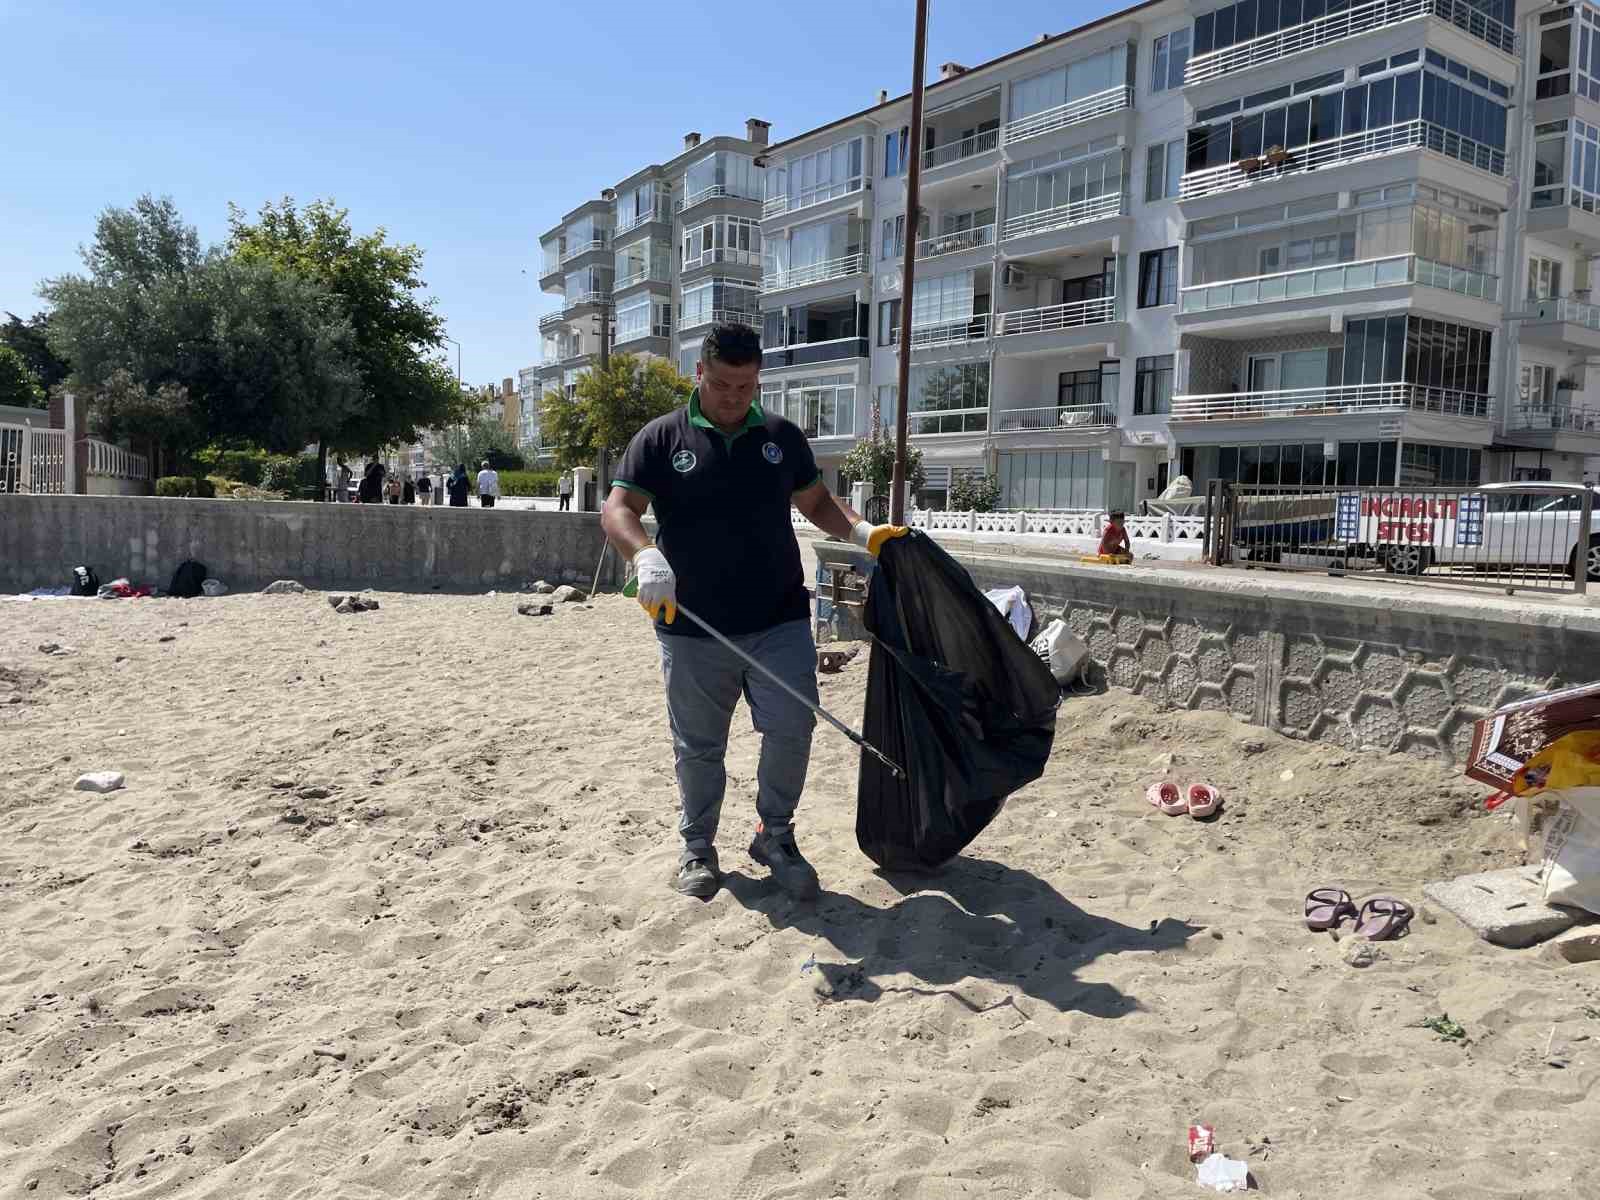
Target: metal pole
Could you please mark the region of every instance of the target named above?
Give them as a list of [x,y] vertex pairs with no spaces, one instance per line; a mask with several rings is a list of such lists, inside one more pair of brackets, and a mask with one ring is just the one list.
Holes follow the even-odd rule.
[[905,524],[905,497],[910,363],[917,235],[920,219],[920,187],[925,48],[928,0],[917,0],[914,40],[914,54],[907,167],[906,232],[903,261],[901,296],[902,303],[897,388],[896,451],[891,482],[891,524]]

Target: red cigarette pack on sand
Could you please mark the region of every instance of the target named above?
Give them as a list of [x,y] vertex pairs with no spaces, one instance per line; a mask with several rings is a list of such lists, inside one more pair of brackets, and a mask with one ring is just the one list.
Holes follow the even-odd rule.
[[1188,1126],[1188,1149],[1191,1162],[1200,1162],[1214,1153],[1215,1147],[1214,1128],[1207,1123]]

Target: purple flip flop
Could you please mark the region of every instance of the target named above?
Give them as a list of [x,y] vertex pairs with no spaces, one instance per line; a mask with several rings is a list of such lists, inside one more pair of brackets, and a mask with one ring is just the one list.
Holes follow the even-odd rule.
[[1357,925],[1352,933],[1371,941],[1393,940],[1404,934],[1414,916],[1414,910],[1403,901],[1393,897],[1381,896],[1365,900],[1357,915]]
[[1307,896],[1305,902],[1305,919],[1308,929],[1315,931],[1324,931],[1335,928],[1345,919],[1357,917],[1357,910],[1348,892],[1330,886],[1315,888]]

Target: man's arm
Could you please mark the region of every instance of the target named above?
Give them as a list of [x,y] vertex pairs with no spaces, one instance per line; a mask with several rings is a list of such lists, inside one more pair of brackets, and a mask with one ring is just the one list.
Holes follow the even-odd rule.
[[793,495],[793,504],[808,520],[828,534],[860,546],[876,557],[884,542],[891,538],[903,536],[908,532],[908,527],[888,525],[873,526],[846,504],[831,496],[820,477],[816,482]]
[[603,506],[601,518],[602,529],[613,546],[630,562],[639,551],[653,544],[642,524],[642,517],[650,503],[649,498],[641,493],[619,486],[613,486]]

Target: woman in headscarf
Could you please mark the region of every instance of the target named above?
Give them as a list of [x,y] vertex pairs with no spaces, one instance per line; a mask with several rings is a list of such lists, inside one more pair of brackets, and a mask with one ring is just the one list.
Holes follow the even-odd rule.
[[467,507],[470,484],[464,464],[458,463],[448,481],[447,485],[450,505],[454,507]]

